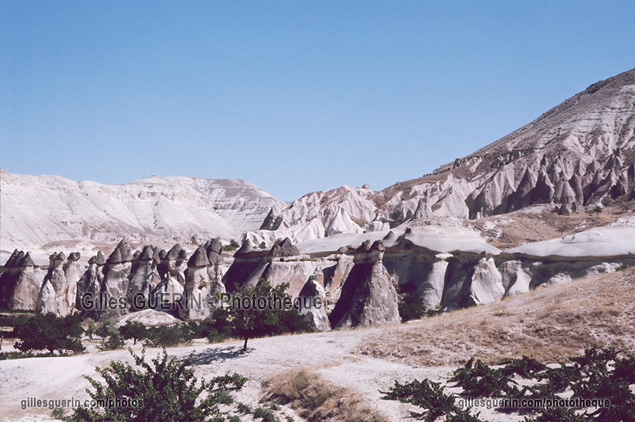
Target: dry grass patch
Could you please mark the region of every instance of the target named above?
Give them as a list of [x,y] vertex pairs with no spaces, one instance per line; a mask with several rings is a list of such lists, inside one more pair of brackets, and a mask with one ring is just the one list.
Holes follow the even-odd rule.
[[415,365],[460,365],[473,356],[487,363],[495,363],[503,358],[519,358],[524,355],[546,362],[562,361],[571,356],[578,355],[586,348],[613,346],[629,353],[635,353],[635,267],[624,271],[581,279],[564,285],[540,288],[529,293],[509,298],[497,303],[470,308],[419,321],[390,330],[381,330],[368,335],[367,339],[358,349],[359,353]]
[[304,369],[292,369],[278,374],[269,379],[265,384],[266,395],[265,400],[272,401],[282,405],[289,405],[298,411],[300,416],[311,422],[315,421],[362,422],[384,422],[388,419],[370,407],[362,400],[358,398],[359,394],[351,390],[337,386],[324,380],[318,373]]
[[[582,211],[564,217],[553,212],[551,206],[539,213],[522,210],[510,213],[486,217],[471,221],[470,225],[482,232],[490,244],[501,249],[512,248],[528,242],[537,242],[573,234],[593,228],[604,226],[615,221],[621,217],[635,216],[635,201],[608,206],[600,213]],[[492,222],[497,225],[494,229],[486,229],[486,222]],[[626,210],[622,206],[629,206]]]

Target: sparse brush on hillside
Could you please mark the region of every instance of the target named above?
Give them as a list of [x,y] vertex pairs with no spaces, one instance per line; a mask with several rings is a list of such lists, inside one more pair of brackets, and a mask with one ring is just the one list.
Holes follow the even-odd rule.
[[614,273],[591,276],[564,284],[537,289],[525,294],[509,297],[499,302],[446,313],[437,317],[424,319],[414,324],[403,326],[398,330],[377,330],[367,336],[357,349],[363,354],[410,364],[430,366],[464,364],[468,356],[474,356],[488,364],[496,363],[503,358],[514,358],[525,355],[545,363],[561,361],[587,348],[614,346],[628,353],[635,353],[635,268],[628,268]]
[[[465,365],[455,370],[450,382],[454,382],[463,389],[461,397],[470,398],[495,398],[499,412],[515,412],[532,414],[524,421],[529,422],[557,421],[564,422],[593,421],[606,422],[635,420],[635,395],[631,389],[635,382],[635,355],[620,356],[618,351],[611,347],[603,349],[588,348],[582,356],[571,358],[572,364],[561,363],[558,367],[552,368],[527,357],[509,360],[501,368],[492,368],[473,358]],[[481,421],[478,414],[474,415],[465,410],[456,396],[448,393],[440,384],[425,379],[404,384],[396,382],[382,398],[388,400],[397,400],[415,405],[422,408],[425,421],[432,422],[443,416],[446,421]],[[520,387],[517,382],[519,378],[533,381],[533,384]],[[564,402],[562,393],[571,393]],[[536,405],[540,400],[542,405]]]

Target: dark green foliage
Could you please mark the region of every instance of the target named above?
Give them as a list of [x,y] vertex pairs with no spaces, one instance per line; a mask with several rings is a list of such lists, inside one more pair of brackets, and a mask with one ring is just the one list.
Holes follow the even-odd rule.
[[222,250],[231,252],[237,250],[240,246],[236,240],[232,239],[229,244],[230,245],[226,245],[222,246]]
[[119,328],[119,330],[124,339],[133,339],[136,345],[137,340],[141,340],[145,338],[147,334],[147,330],[145,326],[141,323],[137,321],[127,321],[125,325]]
[[528,417],[523,420],[526,422],[588,422],[589,419],[582,415],[576,414],[575,409],[567,408],[563,408],[558,407],[545,409],[537,416],[533,417]]
[[101,319],[96,328],[94,333],[102,338],[100,345],[97,347],[101,350],[112,350],[124,348],[124,339],[116,325],[117,321],[111,317],[106,317]]
[[[589,399],[610,401],[610,406],[598,408],[594,410],[556,407],[547,408],[497,409],[506,412],[520,411],[525,413],[532,412],[533,416],[525,418],[525,422],[635,421],[635,395],[632,391],[631,385],[635,383],[635,357],[631,355],[620,357],[620,352],[611,347],[602,349],[591,348],[586,350],[583,356],[571,358],[572,364],[561,364],[551,368],[528,357],[506,360],[501,368],[492,368],[473,358],[462,367],[455,370],[452,380],[464,389],[462,395],[473,398],[482,397],[513,399],[542,399],[557,400],[563,398],[557,394],[572,391],[571,400]],[[459,415],[453,404],[454,398],[445,394],[440,386],[427,380],[422,382],[416,381],[402,386],[398,383],[383,398],[409,402],[427,410],[426,420],[431,420],[443,414],[447,421],[471,420],[469,415]],[[519,389],[513,377],[535,380],[535,384]]]
[[426,309],[424,315],[427,317],[432,317],[443,314],[444,312],[440,304],[436,308],[430,309]]
[[169,325],[147,328],[144,344],[151,347],[173,347],[185,344],[190,344],[195,335],[187,324],[176,324],[172,325]]
[[[309,331],[311,327],[309,323],[293,309],[258,309],[254,306],[249,307],[233,306],[235,300],[230,300],[230,308],[216,312],[216,319],[223,319],[229,323],[234,336],[244,339],[243,352],[247,351],[247,343],[250,338],[281,334],[288,332],[294,332]],[[281,299],[276,303],[283,303],[286,297],[291,302],[291,298],[286,291],[289,286],[288,282],[273,288],[265,279],[261,279],[256,286],[242,286],[232,295],[232,299],[238,298],[237,303],[243,303],[242,298],[264,298],[266,302],[275,303],[271,299],[276,298]]]
[[264,422],[279,422],[279,420],[276,416],[272,410],[261,408],[263,407],[259,407],[254,410],[253,416],[257,419],[261,419]]
[[[4,352],[0,353],[0,361],[5,360],[20,359],[24,358],[37,357],[50,357],[57,356],[53,353],[48,352],[44,353],[37,353],[29,352],[25,353],[17,351],[12,351],[10,352]],[[61,356],[65,356],[66,354],[62,352]]]
[[465,366],[454,371],[454,375],[451,381],[457,382],[458,385],[462,387],[466,396],[471,397],[519,397],[521,394],[517,387],[510,384],[517,384],[511,378],[511,374],[507,374],[501,369],[493,369],[472,357]]
[[502,362],[506,366],[501,369],[503,374],[508,376],[517,375],[527,379],[535,378],[540,372],[549,368],[544,364],[526,356],[521,359],[508,359]]
[[80,340],[83,330],[81,326],[81,316],[78,314],[62,317],[58,317],[51,313],[45,315],[39,314],[17,324],[12,331],[11,336],[20,340],[15,343],[15,347],[21,351],[26,352],[33,350],[42,350],[47,349],[51,353],[57,350],[58,352],[67,351],[77,353],[85,350]]
[[102,340],[98,348],[103,351],[110,350],[122,349],[125,344],[123,336],[117,332],[116,332]]
[[581,375],[578,369],[570,366],[560,365],[559,367],[553,368],[548,368],[543,372],[535,374],[534,378],[538,381],[542,381],[546,380],[547,382],[543,384],[539,384],[531,388],[530,393],[530,397],[551,397],[556,394],[564,392],[571,384],[578,381]]
[[408,283],[400,286],[398,309],[402,322],[405,322],[411,320],[419,319],[424,315],[425,309],[421,300],[416,292],[416,288],[413,283]]
[[[145,359],[145,349],[139,357],[130,348],[136,367],[122,362],[113,362],[105,369],[97,368],[97,372],[105,379],[105,385],[87,376],[94,390],[88,392],[92,400],[107,403],[117,397],[120,405],[87,408],[83,407],[76,408],[68,420],[73,422],[86,421],[96,422],[107,421],[149,421],[197,422],[208,421],[219,422],[227,420],[227,414],[219,409],[219,404],[226,402],[229,389],[241,389],[247,379],[236,374],[215,378],[209,382],[197,380],[189,361],[180,362],[173,358],[169,358],[165,350],[148,364]],[[121,405],[124,400],[128,406]]]
[[422,382],[415,380],[410,383],[403,385],[396,381],[394,386],[387,392],[380,392],[383,394],[382,399],[387,400],[397,400],[404,403],[409,403],[422,408],[426,411],[423,415],[425,422],[433,422],[442,416],[446,416],[446,421],[479,422],[478,416],[472,415],[456,406],[454,396],[450,394],[445,394],[445,388],[438,383],[433,382],[425,378]]
[[200,322],[189,322],[188,325],[195,338],[207,338],[210,343],[214,343],[221,342],[232,337],[232,332],[231,325],[228,320],[228,313],[221,309],[217,309],[211,316]]
[[97,327],[94,320],[90,318],[86,318],[88,319],[85,321],[86,328],[84,329],[86,334],[89,336],[90,340],[93,340],[93,335],[97,333],[96,332]]
[[251,407],[243,403],[238,403],[238,405],[237,409],[240,413],[245,414],[251,414],[252,412],[252,411]]

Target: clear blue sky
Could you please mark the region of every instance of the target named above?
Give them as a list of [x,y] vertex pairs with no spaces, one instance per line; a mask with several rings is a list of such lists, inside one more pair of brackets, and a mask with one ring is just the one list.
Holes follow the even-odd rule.
[[240,178],[253,182],[283,200],[292,200],[311,191],[329,189],[346,184],[382,189],[398,181],[418,177],[447,162],[471,152],[520,127],[592,83],[635,67],[635,1],[628,1],[226,1],[5,1],[0,3],[0,165],[11,173],[54,174],[76,180],[121,183],[153,175],[182,175],[209,178]]

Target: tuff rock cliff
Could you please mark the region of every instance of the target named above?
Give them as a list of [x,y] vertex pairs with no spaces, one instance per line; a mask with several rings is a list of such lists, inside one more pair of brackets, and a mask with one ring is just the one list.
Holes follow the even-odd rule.
[[330,191],[310,193],[295,201],[281,212],[272,209],[257,232],[249,235],[254,244],[275,237],[287,236],[297,242],[343,233],[359,233],[382,230],[413,220],[450,217],[473,218],[510,212],[536,204],[557,204],[565,207],[563,212],[599,204],[603,198],[635,197],[635,69],[590,86],[516,131],[469,155],[442,166],[432,173],[416,179],[398,183],[381,191],[345,186]]

